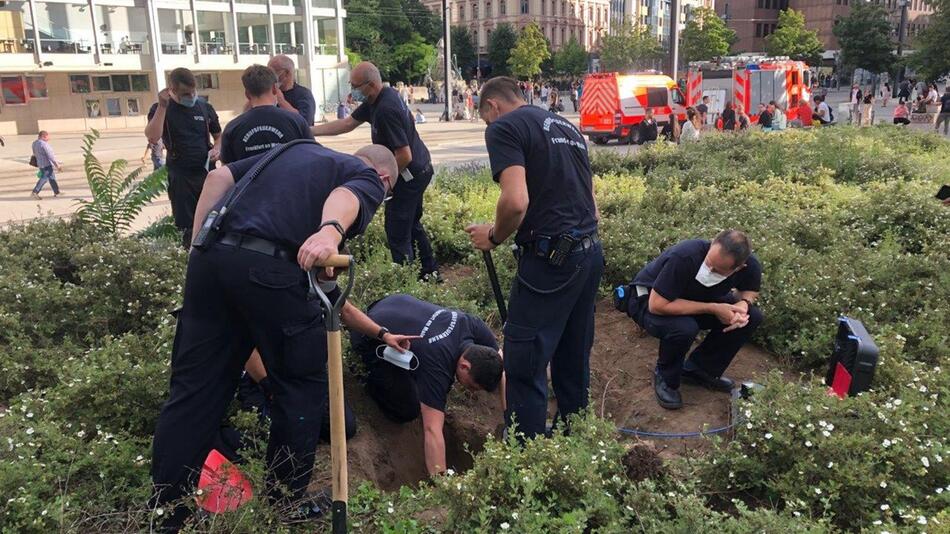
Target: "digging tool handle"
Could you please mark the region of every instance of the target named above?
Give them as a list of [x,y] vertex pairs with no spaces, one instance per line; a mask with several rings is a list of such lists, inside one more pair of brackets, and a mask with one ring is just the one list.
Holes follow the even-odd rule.
[[489,277],[492,288],[502,323],[505,323],[507,319],[507,311],[505,302],[498,278],[492,255],[490,251],[483,251],[483,257]]

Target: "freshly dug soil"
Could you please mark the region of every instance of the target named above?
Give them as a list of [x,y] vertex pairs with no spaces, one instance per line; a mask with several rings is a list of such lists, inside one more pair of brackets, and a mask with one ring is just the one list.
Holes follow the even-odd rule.
[[[597,413],[614,421],[618,426],[642,430],[668,432],[693,432],[727,425],[730,417],[730,395],[686,384],[682,386],[684,408],[673,412],[659,407],[654,396],[652,379],[658,347],[657,340],[643,333],[629,317],[615,310],[608,299],[598,304],[595,320],[596,335],[591,357],[591,406]],[[393,490],[403,485],[413,485],[426,478],[421,420],[405,424],[393,423],[383,416],[357,380],[347,375],[345,382],[346,399],[357,414],[359,427],[357,434],[348,444],[349,476],[351,488],[366,479],[384,490]],[[449,467],[461,471],[471,467],[473,457],[468,453],[481,450],[489,433],[496,432],[503,419],[497,393],[470,393],[459,387],[454,387],[449,399],[444,433]],[[649,475],[661,467],[652,460],[657,450],[661,456],[693,454],[709,447],[709,441],[703,438],[648,440],[631,439],[635,442],[627,466],[630,476],[637,478]],[[762,381],[769,371],[780,367],[775,358],[758,347],[742,348],[726,374],[736,380]],[[318,462],[311,488],[321,488],[330,486],[329,446],[323,445],[318,452]],[[549,414],[553,415],[556,406],[552,398]]]

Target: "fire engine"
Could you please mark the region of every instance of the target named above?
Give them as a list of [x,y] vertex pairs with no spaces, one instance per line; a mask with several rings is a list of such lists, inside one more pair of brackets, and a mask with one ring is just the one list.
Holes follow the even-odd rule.
[[810,90],[811,78],[809,68],[804,62],[791,60],[786,57],[752,56],[724,57],[717,61],[692,62],[688,67],[686,89],[686,102],[688,106],[697,106],[705,95],[710,97],[709,112],[715,115],[721,113],[726,103],[741,104],[752,120],[758,121],[758,104],[773,101],[783,109],[790,120],[797,117],[797,111],[800,101],[811,102]]
[[682,122],[685,118],[684,98],[673,80],[667,76],[652,71],[629,74],[612,72],[589,74],[584,80],[580,106],[580,130],[596,144],[604,144],[611,139],[618,139],[631,143],[638,143],[639,130],[636,126],[644,119],[646,108],[651,108],[660,129],[674,117]]

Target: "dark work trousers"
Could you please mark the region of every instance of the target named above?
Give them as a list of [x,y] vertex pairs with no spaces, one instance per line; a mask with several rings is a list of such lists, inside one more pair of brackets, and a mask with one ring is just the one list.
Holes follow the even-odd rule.
[[649,312],[648,307],[649,296],[644,296],[630,300],[628,314],[647,332],[660,340],[657,370],[668,386],[675,389],[679,387],[685,357],[701,330],[710,330],[704,340],[690,355],[688,364],[699,368],[714,377],[720,377],[728,367],[740,348],[747,343],[758,326],[762,323],[764,316],[760,309],[754,306],[749,309],[749,325],[723,334],[724,327],[715,315],[657,315]]
[[365,385],[367,392],[387,418],[398,423],[407,423],[420,417],[421,409],[416,382],[411,372],[377,357],[376,349],[382,342],[354,332],[351,336],[351,347],[361,357],[366,369]]
[[416,258],[415,249],[418,249],[418,257],[420,261],[422,274],[428,274],[436,271],[438,267],[429,239],[421,222],[423,214],[423,199],[425,191],[432,179],[433,171],[430,165],[425,172],[415,176],[413,180],[407,182],[400,177],[395,185],[392,198],[385,203],[385,230],[388,244],[394,262],[401,264],[413,262]]
[[200,167],[196,168],[183,168],[168,166],[168,194],[171,205],[175,227],[183,232],[182,244],[186,249],[190,248],[192,230],[196,208],[207,174],[207,170]]
[[[263,417],[270,417],[272,403],[267,397],[267,393],[245,372],[241,378],[238,386],[237,397],[242,410],[247,411],[256,410]],[[345,435],[347,440],[355,436],[357,429],[357,420],[348,403],[345,403],[344,408]],[[323,399],[326,407],[324,412],[320,432],[320,439],[326,442],[330,442],[331,428],[330,430],[329,399]]]
[[[244,364],[253,347],[258,347],[268,372],[273,397],[267,459],[273,475],[291,489],[294,499],[303,497],[310,477],[327,395],[327,358],[326,335],[318,301],[308,299],[307,277],[295,263],[217,243],[202,251],[193,251],[188,263],[183,302],[172,351],[170,393],[159,417],[153,443],[152,478],[156,486],[155,505],[164,505],[187,494],[193,487],[237,387]],[[187,516],[187,508],[178,505],[169,519],[170,528],[176,528]]]
[[603,252],[600,243],[587,249],[570,254],[562,266],[554,267],[545,260],[527,253],[519,260],[518,275],[511,288],[507,322],[504,328],[504,363],[507,383],[506,396],[508,409],[505,414],[506,425],[510,426],[513,418],[519,432],[530,438],[545,432],[547,416],[547,367],[550,362],[552,383],[561,419],[583,409],[588,405],[589,373],[589,357],[594,335],[594,311],[598,288],[604,268]]

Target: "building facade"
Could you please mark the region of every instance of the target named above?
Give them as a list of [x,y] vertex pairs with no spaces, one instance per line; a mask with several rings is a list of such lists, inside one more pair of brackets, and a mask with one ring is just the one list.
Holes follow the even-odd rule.
[[[479,54],[487,54],[491,33],[499,24],[508,23],[518,32],[532,22],[536,23],[555,51],[573,38],[588,51],[596,50],[599,46],[601,37],[607,33],[610,23],[610,0],[448,0],[451,25],[467,27],[471,32]],[[425,0],[424,5],[441,14],[442,0]]]
[[[716,7],[717,13],[725,19],[729,27],[736,31],[739,40],[733,48],[737,52],[760,52],[766,49],[766,37],[775,31],[778,21],[778,15],[781,10],[791,8],[803,12],[807,28],[818,31],[818,36],[826,50],[836,50],[840,47],[832,32],[836,18],[849,15],[852,3],[866,0],[721,0]],[[906,1],[908,5],[907,36],[908,40],[926,27],[934,9],[923,0],[869,0],[883,5],[889,13],[894,28],[893,32],[896,38],[900,17],[902,1]]]
[[22,134],[40,131],[84,131],[90,129],[144,128],[149,107],[165,84],[168,71],[185,66],[197,73],[199,95],[209,100],[225,121],[241,111],[245,100],[240,74],[249,64],[265,64],[272,55],[283,53],[295,60],[299,83],[312,89],[318,105],[335,105],[348,84],[348,66],[342,45],[344,12],[341,0],[9,0],[0,3],[0,81],[3,97],[0,101],[0,134]]
[[[670,12],[671,6],[669,0],[611,0],[612,27],[617,28],[628,22],[634,25],[640,25],[649,28],[663,46],[667,46],[669,42],[670,20]],[[692,11],[703,7],[712,9],[715,5],[715,0],[679,0],[679,14],[680,30],[684,29]]]

